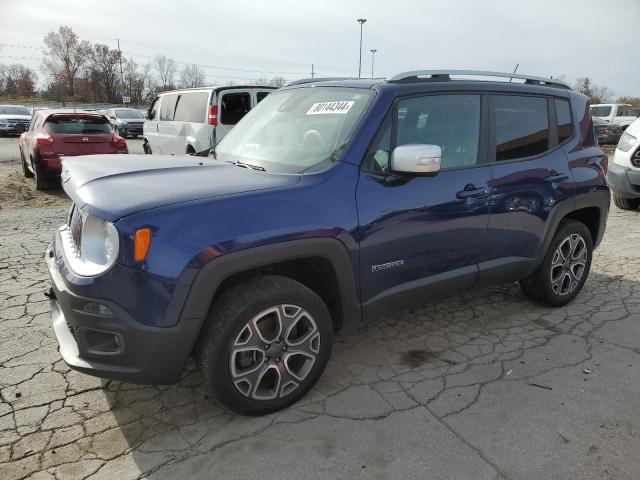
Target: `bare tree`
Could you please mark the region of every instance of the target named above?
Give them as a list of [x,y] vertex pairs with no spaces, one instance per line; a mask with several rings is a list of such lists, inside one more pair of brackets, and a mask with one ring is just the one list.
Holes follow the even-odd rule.
[[161,89],[166,90],[174,88],[174,80],[176,72],[176,64],[174,60],[163,55],[156,55],[153,60],[153,67],[158,75]]
[[89,80],[93,87],[92,96],[94,100],[100,100],[110,102],[117,101],[118,86],[120,82],[118,69],[119,65],[120,55],[120,51],[110,49],[107,45],[99,44],[95,44],[92,49],[88,66]]
[[591,104],[604,103],[610,101],[614,94],[613,90],[606,86],[602,86],[595,84],[589,77],[577,78],[574,87],[575,90],[589,97]]
[[611,89],[609,87],[605,86],[594,85],[592,93],[591,98],[592,103],[606,103],[610,101],[613,97],[615,92]]
[[269,86],[270,84],[270,80],[264,77],[260,77],[254,81],[255,85],[260,86]]
[[206,81],[206,75],[204,71],[194,64],[190,64],[183,67],[180,73],[180,83],[182,88],[190,88],[201,87],[205,85]]
[[75,96],[75,83],[81,70],[87,63],[89,59],[91,48],[87,41],[80,41],[77,35],[69,27],[61,26],[57,32],[50,32],[45,36],[44,41],[47,48],[44,57],[42,66],[43,70],[46,75],[52,74],[61,80],[66,86],[68,95]]
[[591,78],[587,77],[577,79],[574,85],[574,89],[579,92],[589,97],[593,94],[593,90]]
[[270,85],[271,86],[279,88],[283,87],[287,82],[286,78],[282,77],[283,76],[279,76],[271,79],[269,83]]
[[0,93],[6,95],[24,97],[30,97],[36,95],[36,88],[37,78],[34,72],[30,69],[20,64],[0,65]]

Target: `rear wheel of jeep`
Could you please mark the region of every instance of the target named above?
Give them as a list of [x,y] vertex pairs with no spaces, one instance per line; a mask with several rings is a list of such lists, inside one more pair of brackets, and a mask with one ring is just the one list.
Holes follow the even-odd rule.
[[640,198],[633,199],[627,198],[614,194],[613,195],[613,199],[616,206],[621,209],[628,210],[634,210],[640,207]]
[[251,279],[229,289],[212,305],[199,347],[199,364],[206,382],[216,400],[227,409],[246,415],[262,415],[282,409],[298,400],[310,390],[323,372],[331,352],[333,328],[329,312],[323,301],[309,288],[289,278],[271,275]]
[[565,220],[560,225],[541,264],[536,271],[519,283],[525,295],[542,304],[558,307],[565,305],[575,298],[584,284],[589,273],[592,259],[593,244],[590,232],[583,223],[573,220]]

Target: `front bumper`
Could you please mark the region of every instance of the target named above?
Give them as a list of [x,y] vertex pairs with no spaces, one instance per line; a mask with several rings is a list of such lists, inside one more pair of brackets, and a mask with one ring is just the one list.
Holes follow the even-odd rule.
[[[74,293],[78,286],[68,283],[61,273],[58,262],[63,261],[56,250],[55,242],[48,248],[45,256],[52,284],[49,294],[53,326],[62,358],[70,368],[95,376],[133,383],[148,384],[171,384],[178,381],[190,354],[198,332],[194,330],[193,322],[180,322],[172,327],[154,327],[142,324],[134,319],[119,304],[100,298],[91,298]],[[111,315],[97,314],[94,308],[90,313],[84,310],[87,304],[102,305],[110,310]]]
[[127,136],[138,135],[143,135],[143,124],[129,124],[125,126],[123,125],[118,125],[118,131],[122,136],[127,135]]
[[635,170],[625,166],[618,164],[614,162],[610,162],[608,168],[607,177],[607,182],[612,192],[619,196],[626,198],[640,198],[640,170]]
[[0,132],[4,133],[5,134],[21,134],[27,130],[28,129],[28,125],[24,125],[19,123],[17,124],[0,124]]

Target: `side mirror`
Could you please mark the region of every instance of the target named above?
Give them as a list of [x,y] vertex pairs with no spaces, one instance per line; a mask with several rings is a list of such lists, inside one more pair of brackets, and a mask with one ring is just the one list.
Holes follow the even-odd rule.
[[391,157],[391,171],[401,173],[407,173],[419,175],[433,175],[440,171],[442,151],[440,146],[423,144],[409,144],[396,147],[393,151]]

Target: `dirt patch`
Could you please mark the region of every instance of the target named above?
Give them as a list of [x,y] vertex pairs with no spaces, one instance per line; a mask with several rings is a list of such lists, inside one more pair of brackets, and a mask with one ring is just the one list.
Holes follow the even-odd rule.
[[419,367],[438,358],[442,352],[435,352],[428,350],[410,350],[401,353],[400,359],[403,364],[415,368]]
[[69,199],[61,188],[43,192],[37,191],[35,187],[35,181],[32,179],[26,179],[21,172],[13,165],[4,165],[0,167],[0,210],[8,209],[33,208],[69,205],[70,201]]

